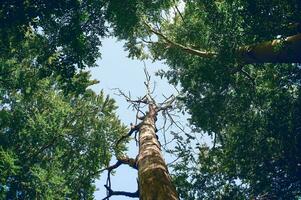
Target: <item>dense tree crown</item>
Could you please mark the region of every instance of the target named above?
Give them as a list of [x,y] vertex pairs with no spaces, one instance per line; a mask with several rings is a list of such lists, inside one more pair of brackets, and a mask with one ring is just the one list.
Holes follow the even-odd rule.
[[95,65],[95,61],[98,56],[99,37],[104,36],[104,30],[101,5],[95,2],[63,1],[2,1],[0,8],[0,167],[0,199],[92,199],[95,188],[94,182],[100,173],[100,169],[108,165],[111,156],[116,153],[118,154],[123,147],[115,149],[112,144],[126,130],[115,114],[116,106],[113,99],[107,97],[102,93],[96,94],[87,87],[98,82],[90,79],[89,73],[79,70],[85,67]]
[[[300,82],[301,74],[300,65],[293,62],[300,62],[301,54],[300,48],[301,44],[299,39],[292,41],[287,37],[300,38],[300,1],[185,1],[182,10],[175,8],[168,12],[162,12],[162,18],[153,18],[146,16],[142,19],[141,23],[146,29],[130,40],[129,44],[139,46],[141,41],[148,46],[154,59],[164,59],[169,66],[171,71],[159,73],[168,78],[173,85],[180,83],[185,96],[182,100],[191,115],[191,122],[196,129],[210,135],[214,138],[213,147],[199,146],[199,156],[193,155],[192,151],[187,148],[184,141],[179,141],[179,156],[183,156],[183,162],[175,166],[175,179],[182,199],[250,199],[254,198],[265,199],[295,199],[300,197],[301,184],[300,180],[301,170],[300,159],[301,155],[300,104]],[[285,49],[286,61],[280,59],[282,54]],[[269,58],[269,54],[277,55],[275,60]],[[273,46],[267,41],[273,41]],[[281,64],[283,61],[290,64]]]
[[33,68],[31,57],[25,45],[23,49],[25,57],[21,62],[16,59],[1,59],[1,69],[0,90],[1,94],[0,127],[0,199],[7,199],[92,199],[95,188],[94,181],[99,174],[99,169],[107,165],[111,155],[115,152],[111,145],[125,129],[113,112],[116,108],[113,100],[105,97],[103,93],[97,94],[86,88],[94,82],[92,81],[87,82],[89,76],[87,72],[80,72],[71,79],[76,88],[72,92],[67,93],[57,84],[57,80],[53,77],[45,78],[40,78],[38,69]]
[[[174,4],[168,9],[163,9],[159,12],[148,12],[140,13],[139,23],[134,27],[135,33],[127,36],[128,42],[126,47],[130,49],[130,55],[141,58],[148,56],[156,60],[165,60],[170,67],[170,71],[158,73],[168,78],[171,84],[180,84],[185,95],[182,100],[191,116],[190,122],[199,131],[210,135],[214,138],[213,145],[208,146],[204,145],[197,146],[200,153],[196,156],[191,149],[187,149],[187,143],[180,138],[177,151],[184,161],[175,165],[175,179],[182,199],[250,199],[254,198],[263,199],[296,199],[300,197],[301,184],[300,179],[301,171],[300,156],[301,137],[300,122],[300,82],[301,74],[299,62],[301,58],[300,24],[301,18],[300,1],[257,1],[185,1],[180,4]],[[145,46],[149,49],[148,55],[144,54]],[[187,138],[188,144],[192,142],[191,138]]]
[[94,190],[92,183],[99,169],[106,164],[113,151],[110,145],[124,129],[114,114],[114,102],[109,99],[105,100],[103,94],[97,95],[86,88],[95,82],[89,80],[89,74],[80,70],[94,65],[99,53],[102,38],[111,35],[126,40],[125,49],[129,51],[129,56],[141,59],[148,58],[165,61],[171,70],[159,72],[173,84],[181,86],[183,108],[191,114],[190,123],[196,131],[213,136],[212,145],[195,144],[194,138],[177,137],[178,141],[175,151],[182,159],[173,165],[174,180],[181,199],[298,199],[301,195],[301,118],[301,72],[300,68],[301,58],[301,2],[297,0],[231,0],[194,0],[186,1],[170,0],[154,1],[124,0],[95,0],[87,1],[71,0],[63,1],[29,0],[25,1],[3,1],[0,6],[0,123],[0,196],[6,199],[39,197],[53,199],[64,197],[74,199],[90,199]]

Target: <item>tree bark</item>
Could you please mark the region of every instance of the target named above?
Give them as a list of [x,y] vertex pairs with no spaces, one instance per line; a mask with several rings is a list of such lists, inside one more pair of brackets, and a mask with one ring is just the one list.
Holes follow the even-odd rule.
[[244,63],[248,64],[257,63],[301,63],[301,33],[286,38],[280,39],[276,39],[269,41],[263,42],[255,45],[251,45],[239,48],[237,52],[239,56],[238,56],[240,60]]
[[171,178],[161,152],[161,148],[156,136],[156,130],[155,125],[157,113],[156,108],[154,104],[149,104],[149,112],[146,114],[139,130],[139,153],[137,161],[138,167],[138,174],[139,192],[140,200],[179,200],[176,190],[171,181]]

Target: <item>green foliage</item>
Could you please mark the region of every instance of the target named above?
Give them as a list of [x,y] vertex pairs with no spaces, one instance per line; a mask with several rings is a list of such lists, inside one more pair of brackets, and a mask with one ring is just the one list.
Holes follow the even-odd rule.
[[[301,171],[300,160],[301,156],[300,107],[301,100],[300,93],[301,72],[299,64],[253,64],[245,65],[240,62],[237,49],[245,46],[300,33],[301,9],[300,1],[265,1],[261,0],[251,1],[238,0],[230,1],[206,1],[185,1],[184,9],[181,16],[172,8],[162,10],[160,15],[144,12],[142,18],[172,41],[199,50],[218,52],[218,56],[213,58],[201,58],[187,53],[181,49],[173,46],[162,37],[154,36],[143,23],[134,34],[134,38],[128,37],[131,45],[127,46],[135,51],[140,41],[147,40],[146,44],[153,58],[159,60],[163,59],[170,67],[170,71],[158,73],[168,78],[171,84],[182,86],[182,92],[186,96],[182,99],[191,116],[191,124],[200,132],[204,132],[215,138],[215,147],[201,148],[195,162],[175,165],[175,180],[178,185],[178,189],[183,199],[242,199],[259,198],[296,199],[300,197],[301,185],[300,179]],[[179,157],[187,157],[189,154],[180,154],[186,149],[178,150]]]
[[[22,59],[22,54],[20,54],[24,41],[28,41],[28,34],[32,35],[44,43],[33,46],[34,51],[40,51],[36,58],[37,63],[41,64],[51,72],[57,72],[61,74],[65,77],[69,77],[74,74],[75,69],[94,66],[96,59],[99,55],[98,46],[101,45],[99,37],[104,36],[106,29],[104,25],[104,13],[102,7],[102,2],[97,0],[93,1],[79,1],[75,0],[61,1],[42,1],[29,0],[25,1],[3,1],[0,10],[0,47],[1,57],[6,57],[10,58],[18,54]],[[53,62],[46,62],[51,60]]]
[[98,95],[86,88],[94,82],[87,83],[81,80],[78,84],[76,81],[89,78],[88,73],[78,73],[75,77],[74,84],[78,86],[77,91],[66,93],[60,89],[55,80],[50,78],[38,79],[38,71],[32,70],[31,65],[27,67],[21,63],[8,61],[3,64],[13,63],[6,75],[1,81],[0,141],[0,165],[1,173],[0,192],[2,197],[8,199],[32,199],[36,198],[51,199],[93,199],[94,181],[99,175],[99,170],[107,165],[114,150],[117,154],[121,149],[112,149],[114,143],[125,130],[115,115],[114,111],[116,107],[113,100],[105,97],[102,92]]
[[[0,124],[1,132],[0,139],[1,198],[26,198],[37,197],[53,199],[66,198],[91,198],[94,189],[92,184],[99,168],[107,163],[112,151],[109,146],[124,129],[113,113],[114,107],[112,100],[105,100],[103,94],[97,95],[86,88],[95,82],[89,80],[89,74],[79,70],[94,65],[99,54],[100,38],[107,35],[113,35],[128,41],[125,46],[131,57],[146,58],[145,50],[147,46],[153,59],[164,60],[170,67],[169,71],[159,73],[169,79],[170,83],[181,86],[185,96],[182,100],[191,115],[191,124],[199,131],[208,134],[214,138],[214,147],[199,146],[186,149],[186,145],[194,141],[182,141],[179,137],[176,152],[182,157],[183,163],[174,166],[175,182],[183,199],[242,199],[259,198],[295,199],[300,196],[301,156],[300,110],[301,106],[300,89],[301,80],[300,65],[294,64],[256,64],[242,65],[236,52],[238,48],[276,38],[289,36],[300,32],[301,12],[301,5],[299,0],[282,1],[278,0],[185,1],[183,12],[179,14],[175,6],[179,1],[174,0],[154,1],[130,1],[102,0],[82,1],[75,0],[61,1],[28,1],[4,1],[0,8],[0,87],[1,97]],[[218,57],[210,59],[192,56],[177,48],[168,45],[165,40],[152,34],[145,25],[145,20],[172,41],[200,50],[218,52]],[[198,151],[196,156],[193,150]]]
[[99,175],[101,169],[107,166],[112,154],[118,154],[125,148],[113,149],[113,144],[126,130],[114,113],[116,107],[114,101],[102,93],[96,94],[87,87],[98,82],[90,79],[89,73],[78,69],[93,65],[98,55],[99,36],[103,35],[103,26],[98,16],[102,11],[97,3],[73,1],[62,2],[54,1],[39,2],[35,1],[22,1],[16,2],[6,1],[1,4],[0,13],[1,18],[0,35],[0,125],[0,199],[93,199],[93,194],[95,190],[94,181]]

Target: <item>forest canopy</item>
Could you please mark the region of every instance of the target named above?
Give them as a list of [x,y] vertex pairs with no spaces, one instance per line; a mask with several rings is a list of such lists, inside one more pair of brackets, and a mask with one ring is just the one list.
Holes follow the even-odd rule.
[[0,196],[5,199],[29,199],[39,197],[47,199],[65,198],[78,199],[92,199],[94,190],[93,181],[98,177],[100,168],[108,165],[111,155],[120,153],[120,149],[115,149],[113,144],[126,130],[115,114],[116,105],[113,100],[102,93],[97,95],[87,87],[96,83],[84,69],[96,66],[96,59],[100,57],[101,40],[106,37],[114,36],[125,41],[125,48],[131,58],[162,60],[169,66],[169,70],[157,72],[162,77],[167,78],[170,83],[181,88],[181,107],[191,115],[190,124],[198,134],[211,135],[213,145],[199,144],[188,150],[187,144],[193,144],[193,138],[179,139],[175,152],[181,159],[173,165],[173,180],[181,199],[298,199],[301,195],[301,87],[301,2],[297,0],[253,0],[202,0],[179,1],[175,0],[149,1],[127,0],[93,0],[89,1],[71,0],[61,1],[29,0],[25,1],[2,1],[0,8],[0,137]]

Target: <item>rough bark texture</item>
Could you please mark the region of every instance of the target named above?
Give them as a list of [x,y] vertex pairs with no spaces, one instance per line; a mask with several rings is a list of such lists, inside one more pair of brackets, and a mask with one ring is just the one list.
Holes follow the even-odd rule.
[[139,153],[137,161],[138,165],[139,192],[140,196],[140,200],[179,200],[176,190],[171,181],[166,164],[161,153],[161,148],[156,136],[156,130],[155,126],[156,116],[157,115],[155,105],[150,104],[148,113],[145,117],[140,128],[139,133]]

